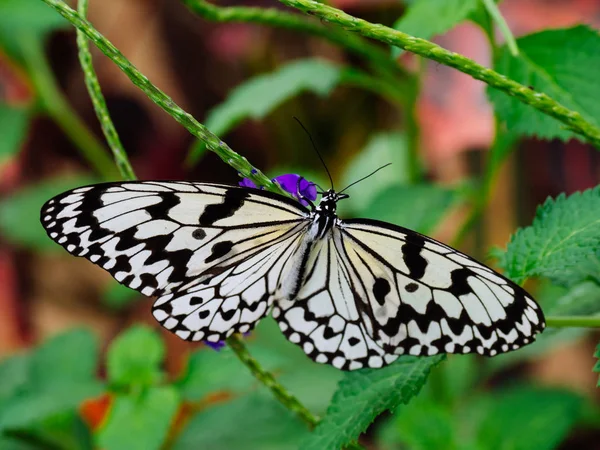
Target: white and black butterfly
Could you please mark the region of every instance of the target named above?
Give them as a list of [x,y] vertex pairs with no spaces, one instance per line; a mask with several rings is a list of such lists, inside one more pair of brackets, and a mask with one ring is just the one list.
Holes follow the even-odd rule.
[[314,360],[346,370],[385,366],[403,354],[432,355],[439,353],[477,353],[490,356],[513,350],[531,342],[545,326],[542,310],[523,289],[496,272],[448,246],[408,229],[370,219],[340,220],[336,214],[336,203],[348,196],[328,189],[317,206],[307,207],[285,196],[245,187],[189,182],[144,181],[101,184],[73,189],[50,200],[42,207],[41,220],[50,237],[72,254],[85,257],[110,272],[119,282],[148,296],[157,296],[152,315],[166,328],[185,340],[219,342],[233,333],[250,331],[260,319],[271,313],[288,339]]

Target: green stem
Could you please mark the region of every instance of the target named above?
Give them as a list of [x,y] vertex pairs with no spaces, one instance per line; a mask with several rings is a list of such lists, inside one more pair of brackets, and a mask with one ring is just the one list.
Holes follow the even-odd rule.
[[547,317],[546,320],[547,327],[554,328],[579,327],[577,328],[600,328],[600,316],[565,316],[563,317]]
[[40,43],[30,35],[21,35],[19,39],[26,67],[45,112],[50,116],[81,153],[84,158],[101,177],[108,180],[114,178],[115,173],[113,164],[105,149],[71,107],[60,90],[51,69]]
[[214,152],[227,164],[236,170],[241,176],[249,178],[257,184],[271,191],[280,193],[284,195],[289,195],[260,171],[252,166],[247,159],[233,151],[229,146],[196,120],[193,116],[186,112],[180,107],[168,96],[154,85],[109,41],[101,34],[86,20],[61,0],[41,0],[54,9],[85,35],[128,76],[133,83],[138,87],[155,103],[182,125],[193,135],[205,143],[208,149]]
[[241,22],[261,24],[267,26],[287,29],[316,36],[327,40],[361,57],[370,62],[373,69],[389,80],[395,78],[399,75],[404,76],[409,76],[389,55],[389,53],[377,46],[372,44],[358,36],[347,33],[342,30],[329,28],[318,22],[297,14],[293,14],[273,8],[239,7],[218,7],[203,0],[182,0],[185,5],[193,12],[209,20],[217,22]]
[[461,55],[447,50],[429,41],[411,36],[380,24],[374,24],[347,14],[342,11],[311,0],[279,0],[284,4],[314,15],[325,21],[342,26],[347,31],[355,31],[362,35],[403,49],[454,68],[488,84],[492,87],[504,92],[533,107],[545,114],[555,118],[565,124],[567,128],[584,137],[596,148],[600,149],[600,129],[584,119],[579,112],[570,110],[559,103],[544,93],[532,91],[529,87],[516,82]]
[[314,428],[320,419],[314,415],[305,407],[299,402],[300,401],[278,383],[270,372],[264,370],[254,358],[248,352],[241,338],[237,335],[233,335],[227,339],[227,343],[232,349],[240,360],[247,366],[254,376],[257,379],[264,385],[269,388],[277,399],[287,408],[292,411],[303,421],[307,424],[310,429]]
[[500,31],[504,37],[506,41],[508,47],[511,53],[515,57],[519,55],[518,47],[515,39],[509,27],[501,13],[495,1],[493,0],[482,0],[483,3],[488,13],[496,24],[497,24]]
[[[123,179],[130,180],[135,180],[136,176],[121,142],[118,134],[111,119],[92,61],[92,57],[87,40],[83,32],[77,29],[77,43],[79,50],[79,60],[84,73],[84,77],[87,89],[99,121],[106,139],[113,154],[115,162]],[[81,17],[85,17],[87,13],[88,0],[79,0],[78,5],[78,10]]]

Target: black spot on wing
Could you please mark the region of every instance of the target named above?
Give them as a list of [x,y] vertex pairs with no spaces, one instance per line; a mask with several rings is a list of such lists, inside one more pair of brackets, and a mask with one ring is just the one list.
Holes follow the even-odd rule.
[[379,304],[383,306],[385,303],[385,298],[387,294],[391,291],[391,287],[389,282],[382,278],[376,278],[375,282],[373,286],[373,293],[375,298]]
[[197,229],[196,229],[192,232],[192,236],[194,239],[201,240],[205,238],[206,237],[206,233],[203,229],[199,228]]
[[221,203],[208,205],[201,214],[199,220],[199,225],[204,226],[211,226],[217,221],[234,215],[237,210],[244,204],[244,202],[250,195],[248,191],[241,189],[233,188],[228,190],[223,198],[223,202]]
[[421,254],[421,251],[424,246],[425,241],[421,237],[414,235],[407,235],[407,241],[402,247],[402,252],[404,261],[409,271],[409,277],[415,279],[419,279],[423,277],[427,266],[427,262]]
[[411,293],[416,291],[417,289],[418,291],[418,284],[414,283],[408,283],[405,287],[405,289],[406,291]]
[[228,254],[231,250],[233,246],[233,242],[229,241],[222,241],[213,245],[211,249],[211,255],[206,258],[205,262],[208,263],[212,262]]

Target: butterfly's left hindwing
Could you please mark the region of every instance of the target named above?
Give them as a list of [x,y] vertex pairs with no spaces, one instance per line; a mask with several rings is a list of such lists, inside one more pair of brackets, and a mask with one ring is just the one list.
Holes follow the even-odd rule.
[[41,210],[41,220],[49,236],[74,255],[85,257],[111,273],[119,282],[148,296],[159,295],[153,313],[161,323],[184,339],[217,341],[237,331],[247,331],[270,310],[275,286],[281,277],[285,257],[297,243],[307,225],[305,208],[292,200],[265,192],[238,187],[198,183],[146,181],[102,184],[74,189],[49,200]]

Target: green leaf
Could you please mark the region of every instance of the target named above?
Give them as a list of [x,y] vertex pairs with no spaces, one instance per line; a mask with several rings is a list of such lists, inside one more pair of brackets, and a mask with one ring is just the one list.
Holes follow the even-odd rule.
[[[512,79],[539,92],[544,92],[566,107],[578,112],[588,121],[596,126],[600,124],[600,105],[596,100],[600,95],[600,86],[597,82],[595,71],[587,68],[600,66],[600,37],[596,31],[582,25],[568,29],[547,30],[517,39],[520,57],[513,57],[505,46],[500,49],[494,65],[494,69]],[[494,104],[499,119],[506,124],[507,129],[520,134],[550,139],[556,138],[565,140],[579,136],[565,129],[563,124],[550,116],[546,115],[495,89],[488,88],[488,94]]]
[[383,132],[374,135],[360,152],[356,154],[346,167],[342,177],[342,186],[344,187],[356,181],[385,164],[391,163],[391,165],[349,190],[350,198],[338,205],[342,215],[350,210],[363,216],[363,212],[371,203],[375,197],[390,186],[409,182],[408,167],[408,150],[405,136],[397,132]]
[[500,259],[500,264],[504,269],[508,277],[519,283],[530,277],[542,276],[560,284],[574,285],[589,278],[600,279],[600,185],[598,187],[568,196],[561,194],[554,200],[550,198],[538,208],[532,225],[516,232],[512,237],[505,252]]
[[366,369],[346,374],[340,383],[325,416],[301,446],[303,450],[315,449],[315,450],[340,448],[356,440],[359,436],[379,414],[387,410],[392,410],[401,404],[406,404],[417,394],[424,384],[431,368],[440,362],[445,356],[439,356],[422,358],[410,357],[402,357],[396,362],[386,367],[379,369]]
[[[600,343],[599,343],[594,354],[594,355],[599,361],[597,361],[593,369],[594,372],[599,373],[600,373],[600,347]],[[600,375],[598,381],[597,386],[600,387]]]
[[436,185],[392,185],[377,195],[360,214],[372,218],[389,222],[426,234],[430,233],[448,211],[456,199],[456,192]]
[[170,386],[151,387],[137,395],[116,395],[114,399],[106,422],[98,432],[97,437],[98,448],[109,450],[152,450],[161,448],[180,403],[179,395],[176,389]]
[[76,382],[94,379],[97,369],[99,354],[99,347],[97,339],[87,330],[79,329],[60,334],[45,342],[36,350],[31,359],[31,382],[37,387],[50,389],[61,388],[67,388]]
[[0,47],[2,47],[14,56],[18,56],[20,52],[20,43],[24,36],[34,37],[41,40],[50,32],[58,29],[67,27],[68,23],[61,15],[48,6],[37,0],[0,0],[0,8],[2,12],[0,15]]
[[164,374],[160,368],[165,352],[164,344],[156,332],[147,326],[137,325],[128,329],[113,341],[108,351],[107,358],[107,373],[110,383],[117,387],[126,387],[130,386],[145,387],[154,385],[162,380]]
[[173,447],[174,450],[202,449],[219,450],[239,449],[250,450],[296,450],[300,441],[308,435],[308,430],[292,413],[272,398],[271,394],[267,392],[258,392],[234,400],[225,404],[216,405],[194,416]]
[[[34,424],[30,424],[25,428],[17,428],[5,430],[3,434],[7,437],[12,438],[13,446],[17,441],[23,445],[32,444],[36,450],[45,449],[60,449],[93,450],[93,440],[91,435],[91,431],[75,411],[68,411],[53,415]],[[4,447],[4,443],[0,438],[0,447],[2,450],[11,449],[19,449],[19,446],[12,447],[8,444]]]
[[[252,78],[233,89],[225,101],[211,110],[205,120],[205,125],[215,134],[222,137],[242,120],[249,118],[257,120],[262,119],[286,100],[303,92],[308,91],[323,96],[328,95],[338,84],[340,77],[340,68],[326,61],[318,59],[308,59],[292,62],[271,73],[259,75]],[[192,149],[188,158],[189,162],[196,162],[203,152],[204,145],[197,144]]]
[[[378,432],[381,443],[386,444],[386,448],[406,448],[414,450],[454,449],[459,448],[457,442],[455,418],[452,411],[440,402],[427,398],[423,400],[421,395],[409,404],[398,409],[391,420]],[[461,440],[461,449],[466,448],[464,435]]]
[[24,390],[29,381],[31,358],[27,353],[22,355],[15,355],[0,362],[0,406],[7,399],[18,394]]
[[540,299],[546,316],[592,315],[600,313],[600,286],[594,282],[589,281],[567,288],[547,283],[540,288],[536,297]]
[[22,107],[12,107],[0,102],[0,166],[18,153],[25,138],[30,116],[30,111]]
[[61,413],[72,411],[80,405],[83,400],[96,396],[102,391],[103,386],[95,377],[99,350],[97,341],[88,331],[74,330],[57,336],[47,341],[26,359],[19,363],[27,365],[16,372],[23,375],[25,381],[12,388],[12,395],[5,400],[0,408],[0,429],[11,428],[22,428]]
[[95,179],[83,177],[72,177],[47,180],[41,183],[25,187],[0,202],[0,231],[5,239],[38,251],[59,251],[63,249],[51,240],[47,235],[40,222],[40,210],[43,204],[52,197],[69,189],[94,183]]
[[520,450],[548,450],[556,448],[561,443],[578,420],[581,415],[584,404],[581,398],[572,392],[549,389],[539,389],[531,388],[516,388],[498,393],[494,395],[494,401],[489,403],[490,408],[482,422],[478,431],[478,439],[482,448],[490,448]]
[[[394,23],[393,28],[397,30],[419,38],[429,39],[434,36],[445,33],[464,20],[468,18],[470,14],[476,10],[479,5],[480,0],[415,0],[407,9],[403,16]],[[396,57],[400,53],[400,49],[394,48],[393,52]]]

